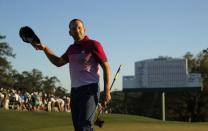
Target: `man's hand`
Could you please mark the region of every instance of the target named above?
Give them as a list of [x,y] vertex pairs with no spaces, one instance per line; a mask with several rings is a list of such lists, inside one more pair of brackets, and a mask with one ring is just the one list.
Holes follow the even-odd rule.
[[110,91],[109,92],[105,92],[105,95],[102,103],[102,107],[105,108],[110,101],[111,100],[111,96]]
[[45,44],[38,43],[40,44],[36,44],[35,47],[36,50],[41,50],[45,51],[47,47]]

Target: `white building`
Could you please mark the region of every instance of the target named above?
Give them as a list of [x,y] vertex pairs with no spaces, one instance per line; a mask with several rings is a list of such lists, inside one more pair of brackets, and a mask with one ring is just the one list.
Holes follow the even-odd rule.
[[174,88],[180,89],[189,88],[194,88],[201,89],[202,85],[202,81],[201,76],[200,74],[192,74],[188,72],[188,66],[187,61],[186,59],[182,59],[166,57],[161,57],[154,59],[150,59],[136,62],[135,65],[135,76],[124,76],[123,79],[123,90],[127,90],[136,89],[138,90],[143,89],[141,90],[148,89],[176,89]]

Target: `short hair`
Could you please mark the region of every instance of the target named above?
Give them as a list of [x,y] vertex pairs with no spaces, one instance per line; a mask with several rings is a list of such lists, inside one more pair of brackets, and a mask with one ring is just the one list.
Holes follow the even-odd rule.
[[84,22],[80,19],[79,19],[75,18],[77,19],[72,19],[69,23],[69,27],[70,29],[70,25],[75,23],[76,21],[80,21],[83,25],[84,27]]

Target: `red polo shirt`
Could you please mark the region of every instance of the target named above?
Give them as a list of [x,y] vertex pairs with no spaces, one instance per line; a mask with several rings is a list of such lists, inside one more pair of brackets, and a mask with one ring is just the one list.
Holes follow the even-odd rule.
[[92,40],[85,36],[85,38],[77,43],[75,43],[69,46],[69,47],[66,51],[62,56],[62,58],[69,62],[69,66],[71,81],[71,87],[75,88],[78,87],[85,85],[87,85],[93,83],[98,83],[99,81],[99,74],[100,76],[99,69],[99,63],[102,62],[106,62],[107,60],[107,58],[102,46],[98,41]]

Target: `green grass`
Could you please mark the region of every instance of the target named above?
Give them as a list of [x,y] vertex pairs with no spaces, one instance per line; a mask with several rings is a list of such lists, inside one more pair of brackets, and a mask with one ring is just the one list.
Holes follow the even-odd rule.
[[[69,113],[58,113],[36,112],[24,112],[8,111],[0,110],[0,131],[73,131],[73,128],[71,120],[71,114]],[[94,127],[96,131],[199,131],[197,130],[202,131],[208,130],[208,123],[196,123],[174,122],[169,122],[171,121],[163,122],[159,120],[158,120],[145,117],[126,115],[111,114],[109,115],[104,115],[105,123],[103,128]]]

